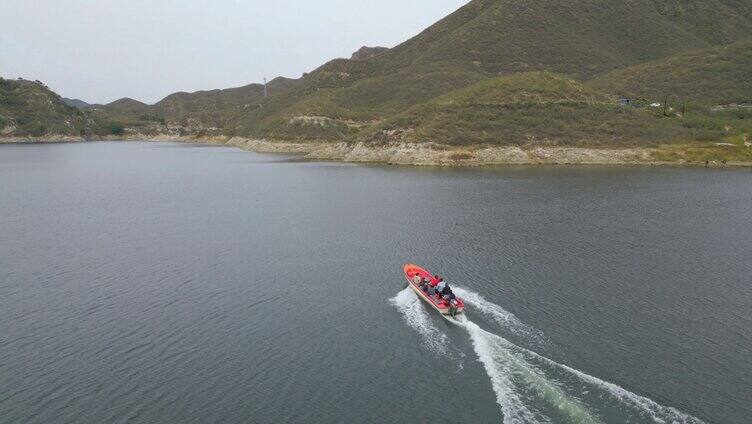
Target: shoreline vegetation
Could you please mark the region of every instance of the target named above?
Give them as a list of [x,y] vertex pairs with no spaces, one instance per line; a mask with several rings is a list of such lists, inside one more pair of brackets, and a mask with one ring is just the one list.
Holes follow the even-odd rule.
[[259,140],[241,137],[215,136],[205,137],[188,136],[131,134],[122,136],[84,137],[71,136],[15,137],[0,138],[0,144],[49,143],[65,143],[107,141],[134,141],[195,143],[234,147],[253,152],[298,155],[310,160],[335,161],[358,163],[379,163],[396,165],[463,167],[501,165],[670,165],[675,166],[752,167],[752,146],[721,143],[669,144],[648,147],[640,147],[512,146],[457,146],[434,143],[389,142],[377,143],[351,142],[320,142],[308,141],[294,142]]

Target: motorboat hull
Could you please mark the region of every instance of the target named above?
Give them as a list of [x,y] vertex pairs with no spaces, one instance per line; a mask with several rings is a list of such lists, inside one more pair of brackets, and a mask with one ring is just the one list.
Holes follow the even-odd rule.
[[459,298],[456,299],[457,303],[456,307],[452,307],[445,305],[443,299],[439,300],[430,296],[425,292],[421,288],[413,279],[416,274],[429,281],[433,279],[433,275],[419,266],[412,264],[406,264],[403,269],[405,276],[409,286],[420,298],[441,314],[450,316],[463,313],[465,308],[464,302]]

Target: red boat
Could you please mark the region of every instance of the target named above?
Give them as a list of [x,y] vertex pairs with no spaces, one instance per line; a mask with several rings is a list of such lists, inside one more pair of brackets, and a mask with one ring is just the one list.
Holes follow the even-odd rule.
[[436,296],[432,297],[422,290],[418,283],[413,280],[416,275],[431,283],[435,277],[429,272],[414,264],[406,264],[403,269],[409,285],[418,295],[421,298],[442,314],[453,316],[463,312],[465,307],[464,301],[457,296],[454,303],[450,303],[445,299],[440,299]]

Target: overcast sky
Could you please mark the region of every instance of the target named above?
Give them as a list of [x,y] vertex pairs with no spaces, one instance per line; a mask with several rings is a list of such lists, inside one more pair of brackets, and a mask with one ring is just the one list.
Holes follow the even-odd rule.
[[0,77],[39,79],[64,97],[79,98],[88,102],[108,102],[125,96],[152,103],[173,92],[233,87],[277,76],[297,77],[336,57],[346,57],[363,45],[393,47],[460,7],[468,0],[271,0],[0,0]]

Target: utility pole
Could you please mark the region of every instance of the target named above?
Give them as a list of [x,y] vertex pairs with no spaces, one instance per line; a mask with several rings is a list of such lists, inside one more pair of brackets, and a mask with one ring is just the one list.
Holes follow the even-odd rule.
[[268,92],[267,79],[265,76],[263,80],[264,82],[264,98],[268,97]]

